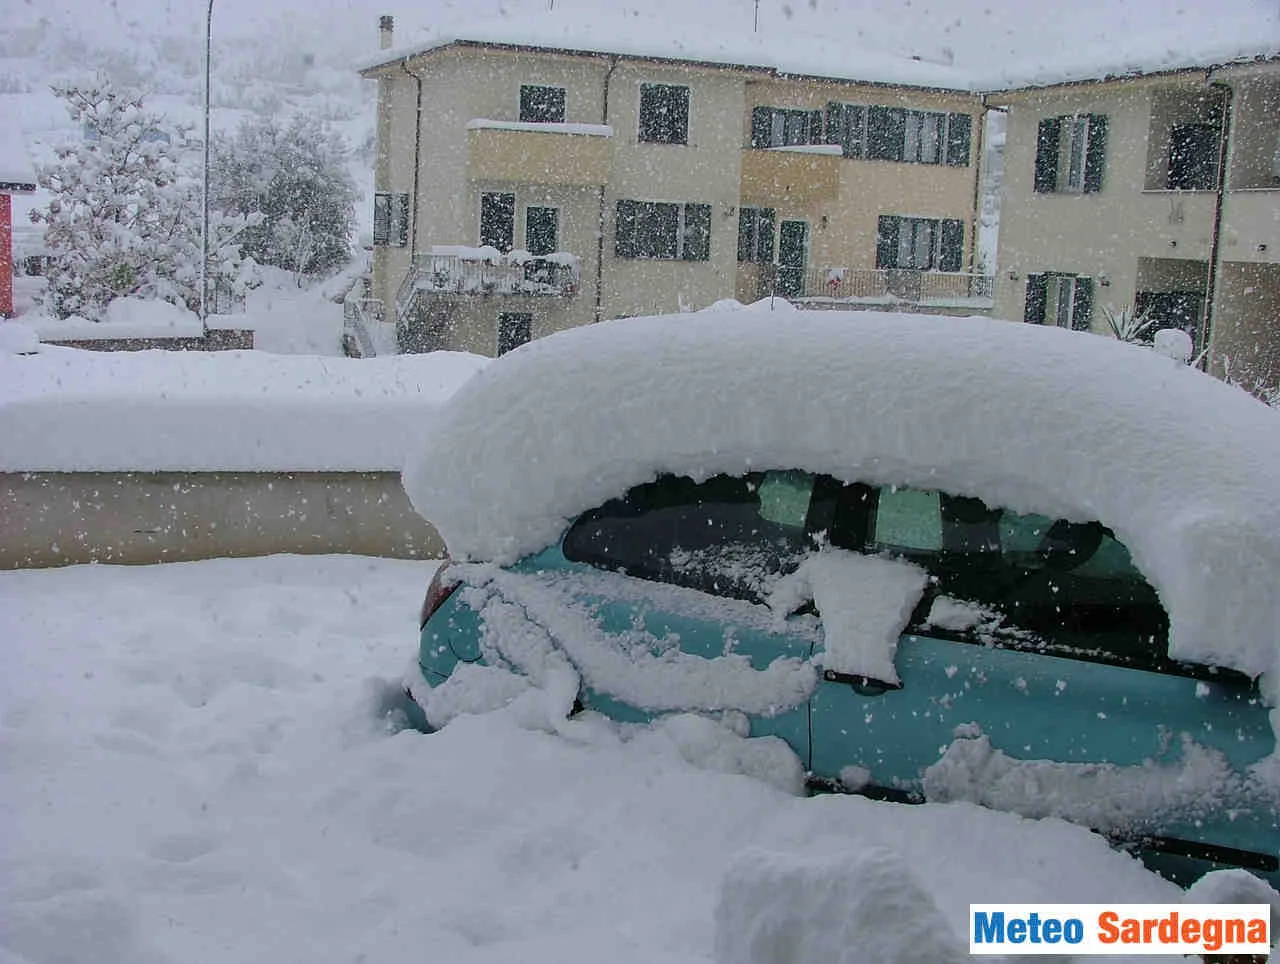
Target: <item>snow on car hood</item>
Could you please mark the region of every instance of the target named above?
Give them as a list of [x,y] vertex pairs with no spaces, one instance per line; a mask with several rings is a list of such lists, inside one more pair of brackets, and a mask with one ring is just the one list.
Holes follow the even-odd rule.
[[746,310],[722,306],[698,313],[622,320],[562,332],[519,348],[481,370],[429,420],[403,480],[416,509],[439,528],[454,558],[507,563],[555,542],[569,519],[666,471],[699,478],[772,468],[801,468],[851,481],[935,488],[1017,510],[1112,526],[1159,593],[1171,619],[1171,656],[1230,667],[1252,674],[1276,668],[1280,620],[1280,417],[1247,394],[1154,353],[1090,334],[977,318],[941,318],[888,313],[804,312],[763,302]]

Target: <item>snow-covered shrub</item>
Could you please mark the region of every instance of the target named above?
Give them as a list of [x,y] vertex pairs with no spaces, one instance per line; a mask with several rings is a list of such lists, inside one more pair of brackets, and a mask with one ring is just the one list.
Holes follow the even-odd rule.
[[261,215],[261,222],[245,231],[243,250],[258,263],[288,269],[296,275],[328,275],[343,266],[351,257],[350,237],[354,226],[356,187],[345,165],[349,150],[342,137],[313,115],[299,114],[285,125],[272,116],[245,119],[233,136],[216,141],[211,162],[211,203],[219,210],[235,216]]
[[[47,207],[32,212],[32,221],[45,223],[45,239],[51,258],[44,306],[60,319],[75,314],[99,321],[112,299],[125,296],[162,299],[194,310],[200,303],[201,193],[197,154],[185,130],[144,109],[142,97],[101,78],[93,83],[54,88],[84,136],[58,149],[56,162],[37,168],[38,182],[53,195]],[[239,245],[239,234],[253,221],[245,216],[211,216],[208,276],[210,287],[239,294],[250,280]]]

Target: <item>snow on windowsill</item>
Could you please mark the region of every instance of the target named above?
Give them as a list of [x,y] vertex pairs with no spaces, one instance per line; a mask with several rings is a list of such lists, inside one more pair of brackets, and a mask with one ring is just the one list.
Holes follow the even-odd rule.
[[466,130],[479,130],[486,129],[543,133],[613,137],[613,126],[605,124],[506,121],[483,118],[470,119],[466,124]]

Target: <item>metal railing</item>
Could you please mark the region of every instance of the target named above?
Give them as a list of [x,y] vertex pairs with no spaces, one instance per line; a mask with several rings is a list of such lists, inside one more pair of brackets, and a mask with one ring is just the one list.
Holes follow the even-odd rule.
[[576,292],[578,277],[577,266],[548,258],[532,257],[520,263],[467,259],[452,255],[416,255],[412,272],[416,277],[413,287],[422,292],[473,295],[495,295],[569,296]]
[[383,318],[384,308],[380,299],[352,296],[343,302],[344,319],[343,336],[342,342],[344,353],[352,357],[374,357],[378,353],[377,342],[373,334],[374,328]]
[[981,301],[992,298],[993,280],[991,276],[962,272],[939,272],[910,269],[856,269],[841,267],[815,266],[802,269],[771,266],[761,274],[762,295],[774,294],[788,298],[877,303],[903,302],[908,304]]

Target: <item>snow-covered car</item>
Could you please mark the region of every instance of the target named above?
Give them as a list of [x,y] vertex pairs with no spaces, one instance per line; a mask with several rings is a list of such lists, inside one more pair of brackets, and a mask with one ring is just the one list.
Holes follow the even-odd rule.
[[492,363],[441,408],[404,480],[416,509],[444,535],[451,557],[434,577],[423,606],[418,663],[406,686],[430,728],[538,687],[566,714],[590,710],[629,724],[680,711],[713,715],[746,734],[786,741],[816,783],[895,800],[970,801],[1035,817],[1056,816],[1087,825],[1138,849],[1149,863],[1182,880],[1219,866],[1243,867],[1280,882],[1280,764],[1274,735],[1280,625],[1280,418],[1244,393],[1152,351],[1083,333],[989,320],[774,310],[764,305],[601,324],[536,341]]

